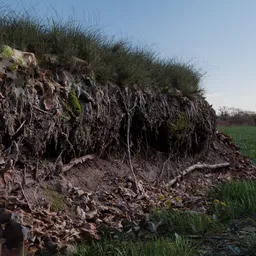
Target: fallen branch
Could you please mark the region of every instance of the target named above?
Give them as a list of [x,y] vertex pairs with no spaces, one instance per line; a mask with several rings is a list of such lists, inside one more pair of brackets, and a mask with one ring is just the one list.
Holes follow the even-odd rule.
[[205,169],[203,168],[210,169],[216,169],[224,167],[226,167],[230,166],[230,163],[226,162],[223,163],[210,165],[211,164],[202,164],[198,163],[189,167],[184,171],[176,177],[170,181],[169,181],[168,185],[171,186],[172,186],[182,177],[195,170],[196,169]]
[[70,163],[63,165],[61,169],[61,172],[64,173],[68,171],[74,166],[78,164],[82,163],[88,160],[91,160],[95,158],[95,155],[85,155],[85,156],[77,158],[71,160]]

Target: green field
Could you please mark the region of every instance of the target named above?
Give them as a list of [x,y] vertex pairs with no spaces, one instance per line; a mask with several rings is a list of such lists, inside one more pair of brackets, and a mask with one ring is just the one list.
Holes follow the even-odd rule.
[[230,126],[228,127],[222,126],[217,128],[219,129],[219,130],[233,137],[235,143],[240,147],[241,151],[245,156],[249,157],[252,161],[252,162],[256,164],[256,127],[254,126]]

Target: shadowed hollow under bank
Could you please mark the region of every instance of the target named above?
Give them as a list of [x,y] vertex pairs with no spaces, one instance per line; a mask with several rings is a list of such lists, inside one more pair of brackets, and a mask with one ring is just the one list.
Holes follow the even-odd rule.
[[112,152],[119,152],[127,149],[127,137],[129,135],[130,149],[134,154],[154,150],[175,157],[198,156],[206,152],[213,139],[215,130],[215,112],[201,96],[195,96],[190,99],[182,95],[180,91],[171,88],[164,92],[159,88],[149,86],[141,88],[135,85],[125,86],[118,86],[111,82],[101,84],[94,80],[84,71],[87,63],[82,60],[75,58],[75,63],[72,70],[58,67],[59,59],[54,55],[45,55],[44,68],[40,68],[35,57],[32,53],[23,52],[13,49],[8,46],[3,46],[1,53],[0,71],[2,96],[0,117],[1,121],[0,131],[3,148],[8,149],[14,140],[22,148],[22,152],[26,157],[35,156],[56,159],[62,153],[63,162],[66,162],[73,158],[90,153],[95,153],[102,156]]

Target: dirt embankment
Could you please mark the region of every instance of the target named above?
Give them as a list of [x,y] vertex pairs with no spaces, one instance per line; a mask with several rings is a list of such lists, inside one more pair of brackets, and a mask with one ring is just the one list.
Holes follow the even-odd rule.
[[[142,88],[117,86],[110,82],[103,85],[96,82],[91,74],[87,73],[87,62],[74,58],[72,69],[64,69],[57,57],[48,55],[39,67],[35,56],[31,53],[23,53],[5,45],[0,54],[0,120],[0,138],[3,185],[0,201],[4,207],[12,210],[19,209],[23,216],[23,223],[32,226],[31,233],[37,238],[30,250],[43,247],[43,242],[49,237],[60,245],[75,241],[83,241],[93,238],[98,239],[97,227],[102,224],[122,229],[122,220],[135,220],[147,213],[153,207],[160,206],[189,207],[189,203],[200,210],[203,206],[203,190],[218,180],[228,179],[230,176],[249,175],[255,171],[247,159],[241,156],[229,138],[219,133],[215,135],[215,112],[203,98],[194,96],[191,100],[176,90],[162,91],[152,87]],[[231,162],[231,166],[208,174],[204,171],[189,173],[188,181],[180,182],[183,177],[180,173],[198,161],[208,164]],[[178,176],[173,189],[168,186],[168,181]],[[174,199],[178,196],[183,199],[178,204]],[[240,167],[246,171],[240,173]]]

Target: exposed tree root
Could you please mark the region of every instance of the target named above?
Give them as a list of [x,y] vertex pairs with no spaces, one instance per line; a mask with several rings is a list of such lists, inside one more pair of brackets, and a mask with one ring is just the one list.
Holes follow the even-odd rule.
[[63,165],[61,169],[61,172],[64,173],[68,171],[74,166],[78,164],[82,163],[88,160],[91,160],[95,158],[95,155],[85,155],[85,156],[77,158],[71,160],[70,163]]
[[[131,102],[131,93],[130,95],[127,87],[126,89],[126,101],[120,90],[120,93],[123,99],[123,101],[127,115],[127,132],[126,136],[127,142],[127,147],[128,157],[130,169],[132,173],[134,181],[136,193],[140,193],[140,190],[138,184],[137,178],[134,171],[131,158],[130,139],[130,135],[131,119],[132,113],[135,109],[137,105],[137,96],[134,101],[134,105],[132,107],[130,106]],[[126,102],[128,102],[129,106],[127,106]]]
[[223,163],[210,165],[211,164],[204,164],[198,163],[189,167],[184,171],[176,177],[170,181],[168,183],[169,186],[173,186],[179,179],[191,172],[197,169],[205,169],[203,168],[210,169],[216,169],[224,167],[226,167],[230,166],[230,163],[226,162]]
[[171,156],[169,156],[167,160],[163,163],[160,173],[157,179],[156,184],[158,184],[158,186],[161,179],[164,172],[165,167],[166,165],[170,160]]

